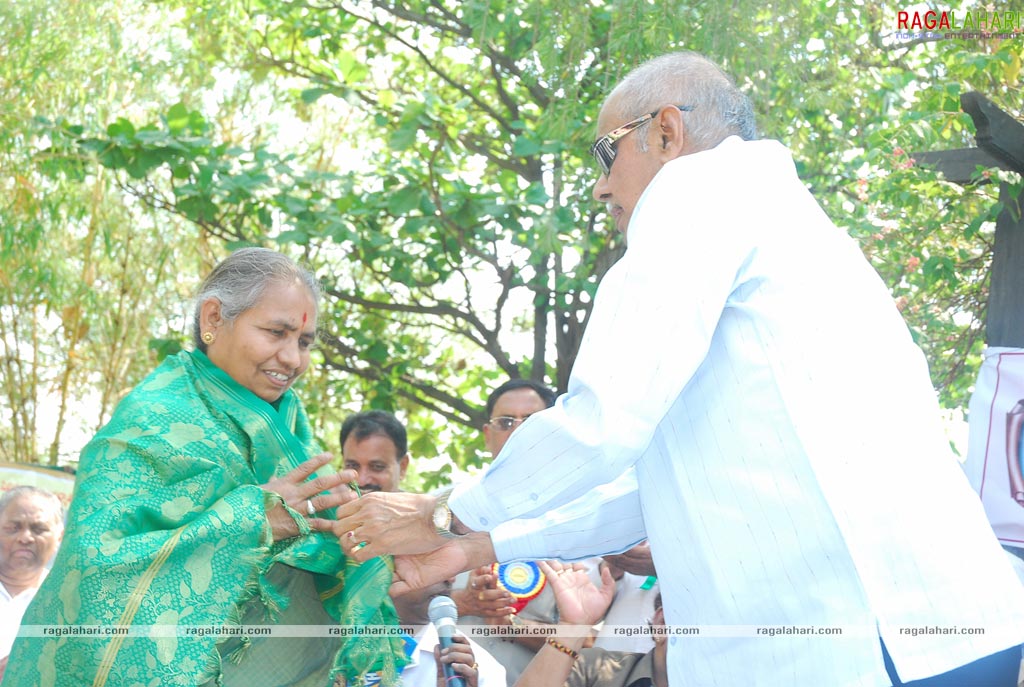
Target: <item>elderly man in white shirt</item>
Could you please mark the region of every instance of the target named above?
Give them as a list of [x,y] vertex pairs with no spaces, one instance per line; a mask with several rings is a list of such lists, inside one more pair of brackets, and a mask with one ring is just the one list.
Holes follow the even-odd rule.
[[[408,554],[397,559],[398,587],[422,585],[483,561],[563,555],[542,519],[545,513],[586,494],[594,508],[578,514],[572,545],[591,554],[611,553],[635,542],[636,529],[620,522],[639,519],[651,544],[669,625],[693,625],[716,631],[669,640],[668,666],[672,687],[737,684],[871,686],[919,680],[926,684],[1014,684],[1024,632],[1024,595],[944,435],[925,362],[884,285],[852,240],[828,219],[800,180],[789,152],[776,141],[755,141],[752,109],[732,81],[711,62],[693,53],[672,53],[643,64],[618,84],[601,109],[593,152],[603,171],[594,188],[630,247],[601,283],[565,396],[520,426],[486,474],[438,496],[363,498],[340,508],[338,521],[316,523],[367,545],[353,554],[360,560],[383,553]],[[638,490],[603,498],[598,488],[633,466]]]
[[53,557],[61,541],[64,527],[63,516],[63,505],[56,495],[46,490],[31,486],[18,486],[0,496],[0,679],[2,679],[10,651],[25,611],[48,572],[47,566]]

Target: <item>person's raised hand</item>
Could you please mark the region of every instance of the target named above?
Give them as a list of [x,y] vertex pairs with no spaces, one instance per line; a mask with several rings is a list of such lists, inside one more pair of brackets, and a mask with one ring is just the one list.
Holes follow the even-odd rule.
[[603,618],[614,597],[615,591],[615,583],[606,564],[600,565],[601,587],[596,587],[590,578],[585,566],[579,563],[571,564],[553,561],[538,561],[538,566],[545,573],[555,595],[559,616],[559,622],[572,625],[593,625]]

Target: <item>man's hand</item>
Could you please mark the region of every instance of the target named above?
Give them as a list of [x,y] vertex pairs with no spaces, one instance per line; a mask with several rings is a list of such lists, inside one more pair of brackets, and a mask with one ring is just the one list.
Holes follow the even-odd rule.
[[395,578],[389,591],[393,597],[429,586],[448,579],[460,572],[495,562],[495,555],[489,532],[474,532],[467,535],[451,539],[443,540],[443,545],[438,549],[416,555],[395,555]]
[[495,576],[491,572],[491,566],[483,566],[471,571],[466,587],[452,591],[451,597],[457,606],[460,617],[469,615],[487,618],[503,618],[514,612],[512,605],[514,599],[507,591],[497,588]]
[[[360,562],[385,554],[416,554],[427,553],[440,548],[447,540],[437,534],[431,520],[435,503],[434,496],[400,492],[379,492],[365,495],[338,508],[336,520],[310,519],[310,525],[313,529],[332,532],[338,537],[347,555]],[[447,580],[450,574],[433,581]]]
[[558,609],[560,623],[574,625],[593,625],[603,618],[613,599],[615,592],[615,584],[607,565],[601,564],[600,569],[602,583],[600,588],[596,587],[591,580],[584,565],[577,563],[571,565],[553,561],[538,561],[538,565],[545,574],[554,592]]
[[452,646],[441,650],[440,645],[435,646],[434,651],[437,667],[437,687],[447,687],[447,681],[443,673],[443,664],[450,664],[456,673],[465,679],[467,687],[477,687],[479,679],[478,666],[468,639],[460,635],[453,635],[452,640]]
[[649,543],[645,541],[621,554],[603,556],[603,559],[621,570],[638,575],[651,576],[657,575],[653,560]]

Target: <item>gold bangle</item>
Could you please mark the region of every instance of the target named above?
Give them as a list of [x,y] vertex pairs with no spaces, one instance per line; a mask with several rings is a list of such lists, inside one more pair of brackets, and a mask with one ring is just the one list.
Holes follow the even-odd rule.
[[553,639],[550,637],[545,640],[548,645],[565,654],[570,656],[574,660],[579,659],[579,653]]

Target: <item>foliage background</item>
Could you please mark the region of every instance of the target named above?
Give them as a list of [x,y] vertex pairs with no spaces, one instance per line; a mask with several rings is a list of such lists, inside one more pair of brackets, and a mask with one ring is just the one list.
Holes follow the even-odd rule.
[[[186,343],[190,294],[200,276],[232,249],[245,243],[276,247],[311,263],[327,287],[322,343],[302,391],[324,443],[333,450],[341,417],[366,406],[394,410],[408,423],[413,454],[417,485],[428,487],[484,460],[478,431],[486,392],[509,376],[531,376],[563,389],[598,280],[623,250],[589,193],[596,174],[586,154],[602,98],[623,74],[645,58],[679,47],[703,52],[722,63],[754,101],[762,133],[792,147],[802,177],[831,217],[855,237],[886,282],[928,358],[943,405],[964,408],[980,358],[997,186],[956,187],[913,164],[913,152],[973,146],[971,120],[959,110],[959,94],[975,89],[1018,116],[1023,39],[897,38],[897,2],[732,2],[727,12],[716,3],[592,0],[351,2],[266,0],[14,0],[0,7],[0,417],[0,460],[72,462],[85,437],[105,422],[117,400],[163,356]],[[951,3],[950,12],[978,10],[974,3]]]

